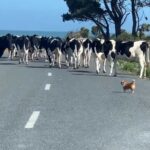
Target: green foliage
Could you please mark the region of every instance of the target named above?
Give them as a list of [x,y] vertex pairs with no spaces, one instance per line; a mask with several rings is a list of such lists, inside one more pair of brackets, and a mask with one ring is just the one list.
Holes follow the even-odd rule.
[[80,33],[81,37],[86,38],[90,37],[89,36],[89,30],[86,28],[82,27],[80,30]]
[[89,36],[89,29],[88,29],[84,27],[83,27],[79,30],[81,31],[75,31],[77,32],[70,31],[72,32],[67,33],[67,37],[74,38],[81,38],[79,37],[88,38]]
[[94,36],[98,36],[99,32],[99,28],[96,26],[92,26],[91,31],[91,32]]
[[124,70],[122,71],[126,71],[132,73],[137,73],[139,69],[139,67],[138,63],[131,61],[119,60],[118,64],[119,63],[118,67],[119,65],[119,69]]
[[148,68],[146,72],[146,75],[149,79],[150,77],[150,68]]
[[103,37],[103,36],[101,32],[100,27],[96,26],[92,26],[91,31],[92,34],[96,37]]
[[68,13],[62,15],[64,21],[73,20],[85,21],[88,20],[88,17],[96,16],[99,13],[103,13],[104,11],[100,8],[100,4],[98,0],[98,2],[93,0],[64,0],[66,3],[69,9]]
[[145,35],[144,40],[149,41],[150,41],[150,36],[146,36]]
[[[118,62],[118,66],[120,70],[131,73],[139,75],[140,73],[140,67],[138,63],[134,61],[131,61],[127,60],[129,61],[125,60],[119,60]],[[150,78],[150,67],[148,67],[146,71],[146,77],[149,78]]]

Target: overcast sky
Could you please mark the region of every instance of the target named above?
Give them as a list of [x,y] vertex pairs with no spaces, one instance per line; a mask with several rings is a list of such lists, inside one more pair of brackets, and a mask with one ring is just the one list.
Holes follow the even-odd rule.
[[[88,28],[90,29],[93,25],[93,23],[89,22],[80,22],[74,21],[76,22],[70,21],[64,22],[63,23],[61,15],[66,12],[69,10],[68,9],[64,0],[0,0],[0,30],[24,30],[53,31],[75,31],[79,30],[83,26]],[[124,27],[128,30],[131,25],[131,24],[130,20]],[[150,8],[144,13],[149,13],[150,15]]]

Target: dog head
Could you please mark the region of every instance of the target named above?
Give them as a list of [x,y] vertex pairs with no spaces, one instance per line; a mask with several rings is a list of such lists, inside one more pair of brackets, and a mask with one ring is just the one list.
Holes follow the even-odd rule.
[[123,86],[125,86],[128,82],[129,81],[123,80],[121,82],[122,87]]

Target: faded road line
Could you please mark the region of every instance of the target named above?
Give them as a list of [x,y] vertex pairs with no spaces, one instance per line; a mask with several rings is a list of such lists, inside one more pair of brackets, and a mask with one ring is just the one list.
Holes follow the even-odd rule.
[[50,90],[51,84],[46,84],[45,87],[46,92],[48,90]]
[[52,76],[52,73],[50,72],[49,71],[48,76]]
[[33,112],[25,126],[26,129],[29,129],[33,128],[40,114],[40,111],[33,111]]

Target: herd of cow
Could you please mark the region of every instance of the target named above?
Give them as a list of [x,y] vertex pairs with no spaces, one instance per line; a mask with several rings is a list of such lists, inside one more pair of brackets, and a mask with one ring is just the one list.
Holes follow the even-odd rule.
[[69,68],[70,64],[74,65],[75,70],[81,65],[81,59],[82,57],[84,67],[90,67],[90,60],[92,53],[95,59],[96,67],[96,72],[99,73],[101,65],[103,68],[103,72],[106,72],[106,61],[110,61],[110,70],[109,74],[110,76],[114,73],[116,76],[116,64],[118,56],[125,56],[129,58],[138,58],[140,66],[140,73],[139,77],[141,78],[146,75],[146,69],[149,63],[149,46],[147,42],[142,40],[138,41],[124,41],[106,40],[97,38],[93,39],[83,38],[71,38],[67,37],[66,39],[62,39],[58,37],[47,37],[34,35],[32,36],[17,36],[10,34],[0,37],[0,57],[2,56],[6,48],[8,49],[9,53],[9,58],[12,59],[17,54],[19,57],[19,63],[23,62],[24,63],[28,64],[29,55],[33,59],[38,56],[43,49],[46,53],[46,56],[50,65],[50,66],[54,66],[56,61],[58,63],[58,67],[61,68],[62,59],[62,55],[66,56],[65,57],[66,64]]

